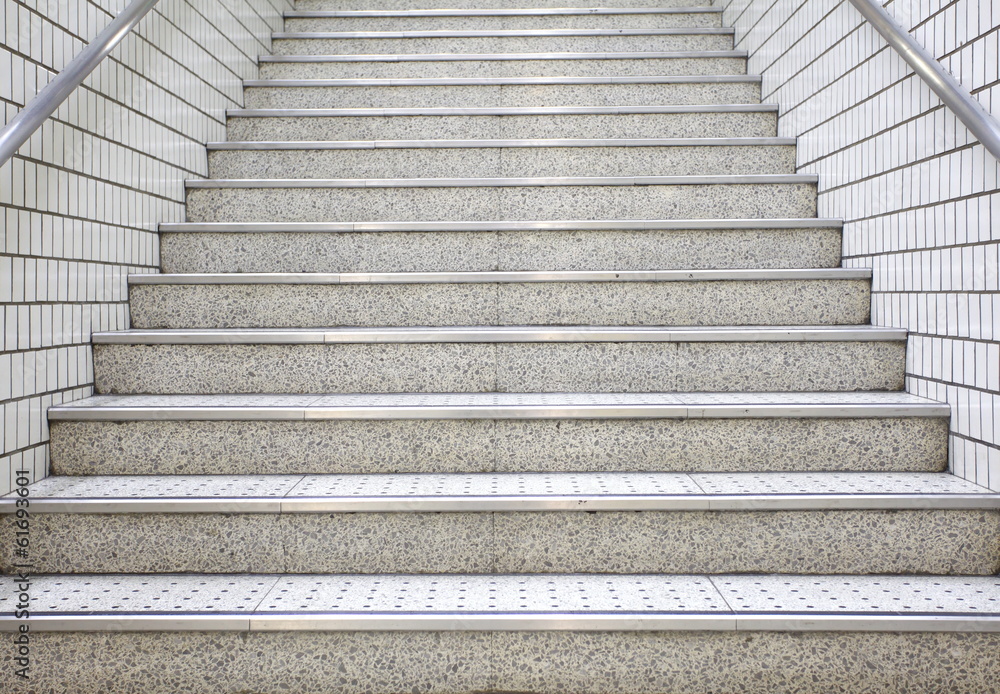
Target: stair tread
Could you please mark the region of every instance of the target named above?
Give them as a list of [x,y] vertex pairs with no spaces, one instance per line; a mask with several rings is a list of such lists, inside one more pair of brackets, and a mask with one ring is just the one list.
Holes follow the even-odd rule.
[[[595,472],[587,473],[503,473],[226,475],[54,476],[39,481],[29,486],[33,513],[112,513],[213,512],[217,513],[424,512],[627,510],[693,511],[779,510],[1000,508],[1000,494],[947,473],[886,472],[761,472],[757,473]],[[12,493],[0,499],[0,513],[13,513],[19,495]]]
[[[31,630],[248,630],[533,630],[574,629],[613,630],[698,629],[727,630],[748,629],[849,631],[853,630],[1000,631],[1000,578],[979,576],[711,575],[606,575],[600,574],[468,575],[235,574],[231,575],[167,574],[41,575],[31,577]],[[18,577],[3,577],[1,630],[16,630],[19,622],[13,615],[18,596]]]
[[55,420],[87,420],[284,419],[430,419],[453,418],[476,419],[513,418],[651,418],[890,417],[947,417],[950,413],[949,405],[899,391],[869,392],[681,393],[418,393],[381,394],[375,393],[308,395],[278,394],[143,394],[97,395],[49,408],[49,418]]

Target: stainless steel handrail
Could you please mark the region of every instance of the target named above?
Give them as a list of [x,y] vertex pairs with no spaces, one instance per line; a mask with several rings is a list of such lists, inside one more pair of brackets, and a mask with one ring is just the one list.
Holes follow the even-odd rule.
[[41,126],[44,122],[68,97],[156,4],[159,0],[135,0],[116,17],[50,82],[0,131],[0,166],[6,163],[17,151]]
[[873,26],[896,52],[900,55],[976,137],[994,157],[1000,160],[1000,123],[954,77],[889,14],[877,0],[850,0],[853,5]]

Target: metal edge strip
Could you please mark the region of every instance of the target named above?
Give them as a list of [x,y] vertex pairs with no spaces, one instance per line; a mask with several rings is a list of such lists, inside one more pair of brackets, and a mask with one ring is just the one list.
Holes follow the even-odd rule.
[[48,412],[49,421],[227,421],[406,420],[493,419],[506,420],[603,419],[745,419],[768,418],[824,419],[911,418],[947,418],[952,412],[946,403],[928,402],[916,404],[833,404],[701,405],[669,404],[660,405],[464,406],[334,406],[316,405],[307,407],[183,406],[130,407],[126,406],[85,407],[79,406],[49,407]]
[[528,116],[603,115],[695,114],[714,113],[776,113],[780,110],[777,104],[762,103],[758,104],[713,104],[654,106],[607,106],[519,107],[473,107],[465,108],[443,107],[353,108],[290,108],[286,109],[256,108],[227,109],[226,117],[382,117],[405,116],[427,117],[456,116]]
[[300,337],[293,333],[234,329],[213,331],[203,330],[144,330],[95,333],[93,339],[95,345],[268,345],[411,344],[501,344],[524,343],[552,344],[573,343],[640,343],[745,342],[863,342],[906,341],[907,331],[893,328],[813,329],[809,328],[772,330],[730,328],[706,330],[662,329],[626,329],[588,330],[559,328],[547,330],[512,327],[507,330],[492,328],[481,330],[349,330],[320,332],[308,331]]
[[446,272],[328,273],[183,273],[129,274],[128,279],[129,285],[276,284],[407,284],[440,283],[533,283],[721,281],[869,280],[873,276],[870,268],[803,268],[799,269],[667,270],[633,271],[555,271],[545,272],[523,271]]
[[729,138],[654,138],[638,139],[632,138],[610,139],[539,139],[523,140],[501,139],[475,140],[390,140],[368,141],[236,141],[207,143],[208,150],[218,152],[226,151],[323,150],[443,149],[545,148],[594,148],[671,147],[737,147],[760,146],[795,146],[796,138],[772,137]]
[[402,54],[263,55],[258,58],[258,63],[312,63],[335,62],[422,62],[511,61],[571,60],[634,60],[657,59],[746,59],[749,51],[741,50],[706,50],[700,51],[573,52],[553,53],[472,53]]
[[515,187],[589,187],[610,186],[619,187],[665,185],[814,185],[818,183],[818,174],[763,174],[758,175],[656,176],[598,177],[500,178],[427,178],[403,179],[189,179],[185,181],[186,189],[252,189],[275,188],[279,189],[380,188],[478,188]]
[[341,223],[160,223],[159,233],[321,233],[438,231],[447,232],[543,231],[614,230],[730,230],[735,231],[753,229],[841,229],[844,220],[828,218],[805,218],[801,219],[672,220],[591,220],[496,222],[395,222]]
[[425,17],[485,17],[502,16],[506,17],[565,16],[649,15],[694,14],[721,14],[724,10],[716,7],[696,6],[684,7],[658,7],[636,8],[627,7],[617,8],[581,8],[565,7],[561,8],[483,9],[478,8],[391,10],[291,10],[284,13],[284,19],[321,18],[402,18]]
[[734,35],[734,29],[723,27],[677,27],[660,29],[627,28],[617,29],[519,29],[497,30],[454,30],[319,32],[272,32],[271,37],[273,41],[304,39],[302,40],[331,39],[405,39],[414,38],[437,39],[531,37],[544,37],[548,38],[582,36],[596,37],[621,36],[719,35]]
[[687,630],[710,631],[911,632],[1000,633],[1000,615],[941,615],[869,614],[835,615],[791,613],[749,614],[726,611],[717,613],[601,614],[560,613],[550,614],[372,614],[287,613],[271,614],[256,611],[247,615],[139,615],[135,614],[39,615],[23,620],[6,615],[0,616],[0,632],[15,632],[21,624],[28,624],[32,632],[252,631],[564,631],[666,631]]
[[[58,498],[36,497],[31,500],[31,512],[37,514],[225,514],[399,513],[424,513],[457,512],[461,513],[638,511],[661,512],[717,511],[724,512],[757,512],[780,511],[823,512],[833,510],[1000,510],[1000,494],[938,493],[916,494],[858,494],[785,494],[712,495],[706,494],[672,495],[535,495],[513,496],[314,497],[225,498],[203,497],[171,498]],[[0,515],[16,513],[15,498],[0,499]]]
[[248,89],[325,88],[344,88],[363,87],[367,88],[483,86],[489,87],[514,86],[618,85],[653,84],[677,85],[682,84],[759,84],[763,79],[758,75],[676,75],[672,76],[614,76],[610,77],[596,76],[575,77],[569,76],[448,78],[326,78],[304,79],[271,78],[243,80],[243,86]]

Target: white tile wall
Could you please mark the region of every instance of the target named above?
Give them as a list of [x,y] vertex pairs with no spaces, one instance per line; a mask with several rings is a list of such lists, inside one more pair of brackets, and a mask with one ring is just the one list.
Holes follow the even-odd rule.
[[[764,100],[780,104],[779,135],[798,137],[798,171],[820,174],[819,214],[845,219],[844,266],[874,268],[872,312],[875,324],[908,328],[907,390],[951,403],[951,463],[954,471],[967,479],[1000,491],[1000,187],[1000,166],[846,0],[714,0],[725,8],[724,21],[737,29],[737,47],[750,52],[749,72],[763,75]],[[1000,34],[1000,4],[993,0],[890,0],[887,9],[996,116],[1000,118],[1000,83],[998,79],[998,38]]]
[[[282,12],[291,7],[289,0],[169,0],[161,1],[10,162],[0,168],[0,322],[4,336],[0,348],[0,494],[10,490],[16,470],[30,469],[33,479],[47,474],[47,406],[89,395],[92,391],[91,332],[128,328],[127,274],[158,270],[157,223],[183,220],[183,180],[207,174],[206,141],[225,139],[225,109],[242,104],[241,80],[257,76],[257,56],[270,50],[270,32],[280,28]],[[127,4],[128,0],[0,0],[0,124],[5,124]]]

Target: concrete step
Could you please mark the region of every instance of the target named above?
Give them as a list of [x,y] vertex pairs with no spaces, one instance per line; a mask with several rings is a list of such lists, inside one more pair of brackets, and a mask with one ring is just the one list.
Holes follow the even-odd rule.
[[730,104],[720,105],[633,107],[463,109],[444,108],[422,109],[232,109],[228,111],[228,135],[231,140],[267,141],[411,139],[432,137],[443,139],[491,139],[618,138],[772,137],[776,133],[777,109],[776,105]]
[[322,395],[135,395],[97,396],[49,408],[53,475],[147,475],[223,473],[229,474],[656,471],[752,472],[781,471],[942,471],[947,463],[948,406],[901,392],[876,393],[470,394]]
[[324,393],[542,392],[807,391],[897,390],[902,388],[906,331],[861,326],[849,328],[755,328],[667,329],[519,328],[299,330],[213,330],[131,331],[94,334],[94,373],[96,390],[102,393]]
[[676,218],[783,218],[816,216],[816,175],[729,175],[725,176],[685,176],[546,178],[333,179],[216,179],[187,181],[187,217],[190,222],[218,222],[429,221],[433,220],[498,221],[564,219],[568,217],[653,219]]
[[272,79],[395,78],[447,78],[569,76],[712,75],[737,75],[746,73],[746,51],[710,51],[561,53],[427,54],[272,56],[260,56],[260,78]]
[[[152,575],[33,576],[30,594],[32,644],[62,666],[39,669],[33,684],[43,690],[104,694],[111,680],[119,690],[150,694],[235,689],[271,694],[286,691],[291,681],[304,691],[409,691],[418,686],[431,691],[615,691],[630,688],[652,691],[737,691],[753,694],[793,691],[810,694],[867,689],[908,694],[934,692],[955,693],[992,691],[1000,648],[1000,582],[994,577],[760,575],[395,575]],[[0,617],[0,629],[15,632],[22,621],[12,616],[20,585],[13,576],[3,580],[2,600],[10,605]],[[156,653],[154,665],[122,668],[122,663],[149,663],[149,653]],[[52,600],[65,590],[70,600]]]
[[795,140],[784,138],[742,138],[724,139],[694,138],[687,139],[607,140],[460,140],[301,142],[243,142],[209,143],[209,176],[222,179],[349,177],[353,178],[486,177],[645,176],[658,175],[790,174],[795,172]]
[[494,108],[517,107],[529,103],[536,107],[611,106],[635,106],[760,103],[760,77],[747,75],[700,75],[696,76],[611,77],[535,77],[362,80],[358,79],[329,80],[245,80],[244,100],[246,108],[274,109],[353,108]]
[[641,29],[565,29],[457,31],[313,32],[278,32],[273,34],[272,50],[275,55],[365,55],[374,54],[507,53],[620,52],[733,50],[733,30],[727,28],[695,27],[691,28]]
[[[525,573],[852,573],[994,574],[1000,567],[1000,495],[946,474],[655,474],[541,474],[128,477],[53,478],[32,485],[33,569],[43,573],[144,573],[168,571],[212,573]],[[2,529],[5,571],[17,563],[13,523]],[[0,499],[0,513],[14,513],[18,495]]]
[[285,32],[293,32],[477,31],[555,29],[650,29],[712,27],[721,27],[722,8],[712,7],[665,8],[551,8],[529,9],[484,9],[328,11],[304,10],[285,12]]
[[322,328],[331,327],[585,325],[628,326],[753,325],[830,325],[867,323],[870,309],[870,271],[837,268],[822,270],[673,270],[669,271],[422,273],[301,273],[145,275],[130,275],[131,324],[138,328]]
[[159,227],[161,268],[166,273],[313,273],[486,271],[637,270],[736,268],[832,268],[840,265],[841,224],[838,220],[796,219],[788,220],[624,220],[496,223],[254,224],[163,224]]

